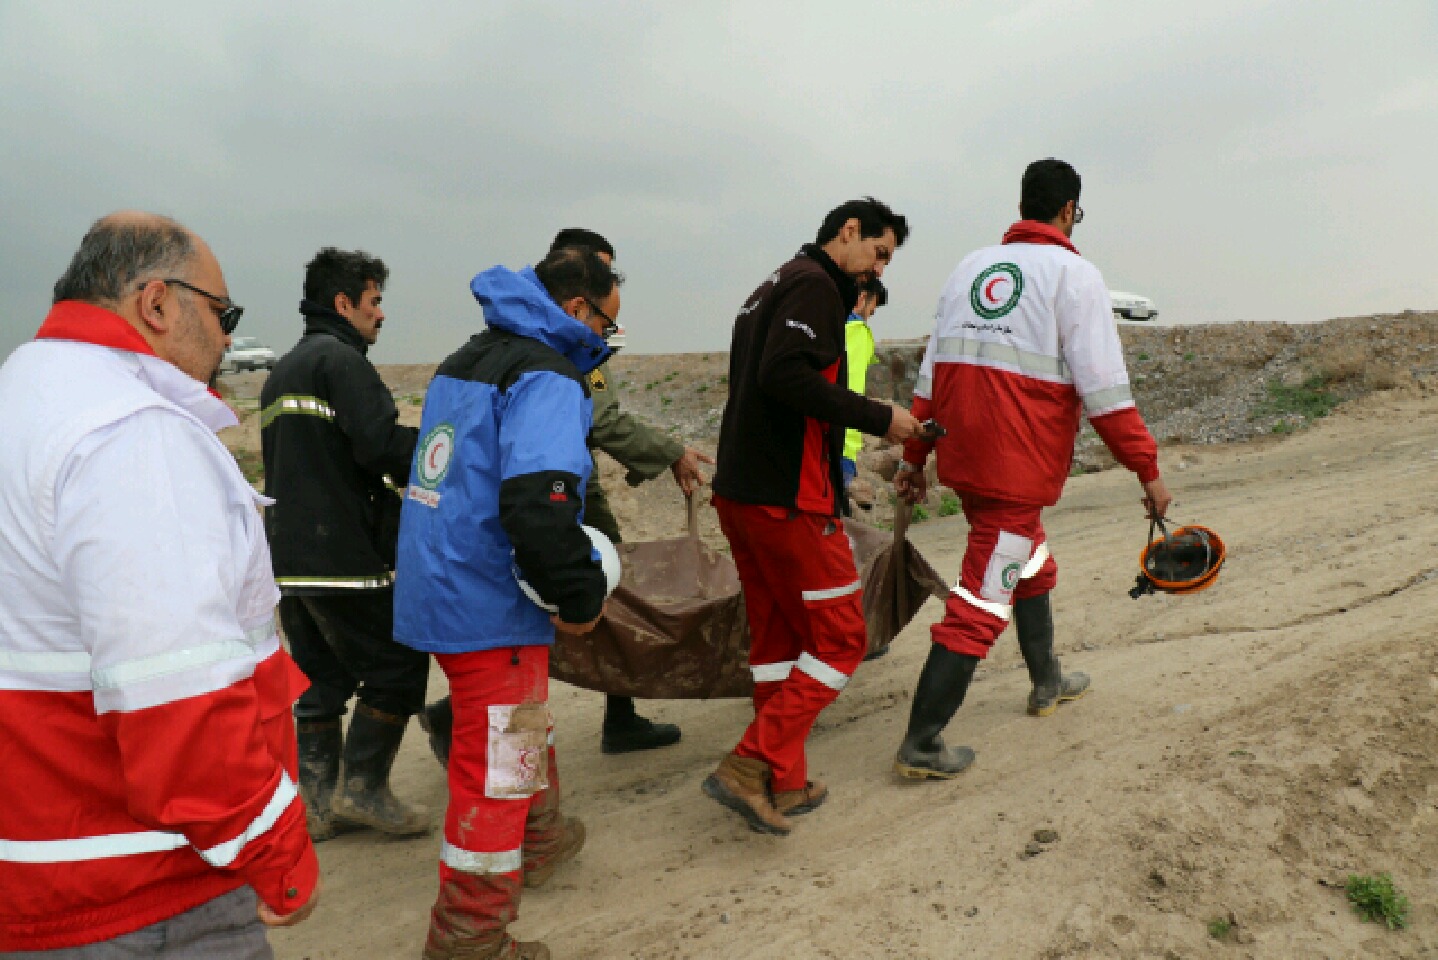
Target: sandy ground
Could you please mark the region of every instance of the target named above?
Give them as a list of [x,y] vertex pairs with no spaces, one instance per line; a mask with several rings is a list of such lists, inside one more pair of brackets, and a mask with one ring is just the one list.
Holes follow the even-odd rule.
[[[1064,663],[1094,676],[1094,692],[1043,721],[1024,715],[1027,680],[1010,633],[1001,639],[948,735],[977,749],[977,765],[953,783],[900,784],[889,771],[938,604],[932,600],[884,659],[865,665],[810,738],[811,770],[831,785],[832,798],[785,839],[758,836],[700,793],[699,783],[744,729],[750,709],[743,701],[646,703],[645,713],[684,725],[681,744],[655,753],[605,758],[598,749],[601,696],[558,684],[553,692],[567,809],[589,825],[588,847],[543,890],[526,894],[514,933],[547,941],[557,958],[1438,957],[1438,807],[1438,660],[1432,646],[1438,582],[1438,397],[1416,388],[1373,395],[1283,442],[1164,450],[1163,465],[1178,499],[1175,515],[1218,528],[1232,555],[1216,588],[1197,596],[1128,598],[1145,532],[1135,481],[1118,470],[1076,478],[1045,521],[1062,571],[1054,602]],[[280,958],[418,957],[435,889],[438,836],[399,842],[359,833],[321,845],[326,899],[309,924],[273,937]],[[1395,933],[1357,920],[1337,888],[1350,872],[1389,871],[1414,904],[1410,930]],[[395,772],[401,793],[440,810],[446,781],[414,726]],[[946,576],[956,575],[965,529],[956,518],[916,526],[912,538]],[[1211,939],[1207,924],[1218,917],[1234,921],[1226,941]],[[1024,850],[1040,828],[1058,834],[1033,857]]]

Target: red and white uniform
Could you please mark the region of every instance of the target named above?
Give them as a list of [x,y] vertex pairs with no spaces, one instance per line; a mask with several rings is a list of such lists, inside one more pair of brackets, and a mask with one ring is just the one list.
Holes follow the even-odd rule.
[[939,481],[959,493],[971,526],[962,576],[949,599],[945,620],[934,627],[933,638],[957,652],[983,656],[1010,618],[1013,599],[1047,592],[1056,583],[1056,569],[1042,530],[1040,511],[1058,500],[1072,463],[1074,442],[1084,414],[1119,462],[1146,483],[1159,477],[1156,445],[1134,404],[1108,291],[1099,270],[1081,257],[1062,231],[1036,221],[1020,221],[1008,230],[1003,243],[971,253],[952,273],[939,300],[936,329],[928,344],[915,391],[913,414],[920,419],[934,418],[949,431],[937,444],[920,441],[906,443],[905,461],[921,466],[931,449],[937,448]]
[[280,646],[272,618],[278,596],[255,494],[213,431],[237,423],[232,411],[192,378],[156,357],[130,324],[107,310],[74,302],[56,304],[34,342],[16,349],[0,373],[0,616],[0,952],[54,949],[107,940],[174,916],[248,883],[277,913],[292,913],[309,899],[319,871],[295,785],[296,745],[290,706],[307,682]]

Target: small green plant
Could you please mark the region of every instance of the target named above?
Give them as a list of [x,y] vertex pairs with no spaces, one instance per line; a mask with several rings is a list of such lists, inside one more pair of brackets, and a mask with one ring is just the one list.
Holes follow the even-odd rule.
[[931,518],[928,511],[922,504],[915,504],[912,509],[911,522],[918,523],[926,521]]
[[1226,939],[1231,931],[1233,924],[1227,917],[1219,917],[1209,921],[1207,925],[1207,930],[1209,935],[1212,939],[1221,941]]
[[664,382],[670,382],[675,379],[677,375],[677,371],[672,371],[664,377]]
[[622,390],[627,388],[631,383],[627,380],[620,380],[618,384],[618,388]]
[[1137,361],[1147,361],[1151,358],[1146,352],[1142,352],[1137,355]]
[[707,384],[699,384],[695,389],[695,393],[702,393],[707,392],[708,386]]
[[1275,434],[1285,435],[1293,432],[1295,428],[1292,423],[1284,421],[1284,422],[1275,423],[1272,428],[1271,432]]
[[666,396],[661,398],[661,405],[666,406],[670,405],[672,401],[672,397]]
[[653,390],[656,385],[657,385],[658,381],[652,381],[645,385],[645,391]]
[[1374,876],[1350,875],[1345,885],[1346,894],[1348,899],[1364,922],[1382,923],[1390,930],[1406,928],[1410,904],[1406,896],[1396,889],[1389,873],[1380,873]]
[[1316,419],[1327,415],[1339,404],[1340,399],[1326,388],[1324,378],[1315,376],[1308,379],[1299,386],[1286,386],[1279,381],[1270,381],[1266,387],[1268,396],[1256,406],[1254,416],[1297,414],[1306,419]]
[[956,515],[962,511],[961,501],[958,496],[950,492],[945,492],[942,496],[938,511],[939,517],[947,517]]
[[720,375],[718,383],[727,385],[729,381],[728,375]]
[[1186,352],[1183,356],[1184,362],[1192,362],[1195,358],[1195,354],[1191,352]]

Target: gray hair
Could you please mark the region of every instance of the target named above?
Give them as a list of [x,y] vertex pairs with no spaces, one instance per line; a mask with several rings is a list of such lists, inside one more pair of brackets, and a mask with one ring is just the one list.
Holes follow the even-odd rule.
[[105,217],[95,222],[86,234],[65,272],[54,286],[53,301],[76,300],[97,304],[111,304],[120,300],[128,286],[141,277],[172,276],[189,266],[196,253],[195,243],[190,232],[173,220],[159,216],[118,214]]

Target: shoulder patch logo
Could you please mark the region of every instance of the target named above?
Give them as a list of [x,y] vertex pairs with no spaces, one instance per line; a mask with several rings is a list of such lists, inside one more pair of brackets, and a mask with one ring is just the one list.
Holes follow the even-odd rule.
[[973,309],[982,319],[993,320],[1005,316],[1016,307],[1024,288],[1024,279],[1018,265],[1001,261],[990,266],[980,273],[971,286],[970,301]]
[[589,375],[589,384],[592,391],[603,391],[607,390],[607,381],[603,373],[600,369],[595,369]]
[[435,489],[447,474],[453,455],[455,431],[450,423],[440,423],[427,432],[419,445],[416,461],[416,477],[423,488],[430,490]]
[[817,338],[815,333],[809,325],[792,319],[788,319],[784,322],[787,327],[801,331],[812,340],[816,340]]

